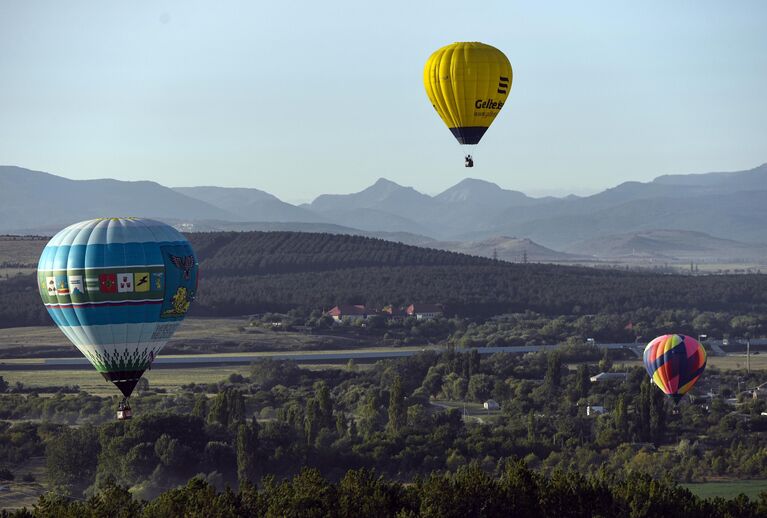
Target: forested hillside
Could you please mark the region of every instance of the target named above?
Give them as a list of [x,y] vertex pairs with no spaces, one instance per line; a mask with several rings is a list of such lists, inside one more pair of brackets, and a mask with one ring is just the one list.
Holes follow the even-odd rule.
[[339,302],[377,305],[427,302],[447,304],[449,313],[465,316],[486,316],[529,309],[548,315],[631,312],[640,308],[755,311],[767,308],[767,275],[694,277],[537,264],[514,264],[357,236],[279,232],[193,234],[189,237],[200,258],[202,272],[198,303],[192,314],[227,315],[272,311],[328,309]]
[[[450,315],[485,317],[503,313],[530,310],[549,316],[634,312],[646,307],[657,309],[690,309],[749,313],[767,311],[767,275],[697,276],[672,275],[538,264],[515,264],[356,236],[284,232],[196,233],[188,236],[199,256],[201,277],[197,302],[191,311],[192,315],[228,316],[295,309],[306,311],[328,309],[339,302],[374,305],[418,303],[442,303]],[[49,321],[40,302],[34,275],[14,277],[0,282],[0,327],[37,324]]]
[[384,240],[351,235],[339,235],[320,233],[279,232],[215,232],[211,233],[191,233],[186,235],[196,252],[206,276],[241,276],[280,273],[312,272],[367,267],[430,266],[474,266],[496,264],[492,260],[456,253],[407,245]]

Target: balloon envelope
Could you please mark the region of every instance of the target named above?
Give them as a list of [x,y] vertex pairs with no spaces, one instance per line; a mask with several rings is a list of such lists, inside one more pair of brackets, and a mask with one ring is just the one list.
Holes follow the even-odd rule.
[[664,393],[677,401],[693,387],[705,369],[707,357],[706,351],[698,341],[689,336],[676,334],[668,334],[656,338],[647,345],[644,352],[644,364],[653,381]]
[[439,49],[433,53],[426,63],[424,70],[424,84],[427,95],[436,111],[460,144],[474,145],[479,142],[506,102],[512,83],[512,67],[507,57],[497,48],[478,42],[457,42]]
[[134,218],[102,218],[77,223],[62,230],[51,239],[41,254],[38,266],[38,283],[43,301],[53,320],[70,340],[106,379],[113,382],[127,398],[142,375],[180,324],[196,294],[198,273],[197,259],[188,241],[173,227],[157,221]]

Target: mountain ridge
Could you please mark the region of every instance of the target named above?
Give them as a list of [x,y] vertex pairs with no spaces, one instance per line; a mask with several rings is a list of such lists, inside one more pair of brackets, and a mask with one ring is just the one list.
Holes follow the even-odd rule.
[[322,194],[308,204],[292,205],[267,192],[253,188],[229,188],[210,186],[168,188],[152,181],[126,182],[112,179],[76,180],[13,166],[0,166],[0,233],[53,233],[72,221],[115,214],[160,218],[185,228],[252,228],[256,224],[284,224],[283,229],[309,224],[335,225],[362,233],[399,233],[447,243],[464,242],[478,243],[500,236],[517,236],[561,254],[577,248],[578,243],[600,238],[622,240],[619,235],[661,229],[703,232],[713,237],[754,245],[767,244],[767,164],[743,171],[678,175],[662,175],[649,182],[627,181],[589,196],[545,197],[535,198],[482,179],[466,178],[432,197],[382,177],[356,194]]

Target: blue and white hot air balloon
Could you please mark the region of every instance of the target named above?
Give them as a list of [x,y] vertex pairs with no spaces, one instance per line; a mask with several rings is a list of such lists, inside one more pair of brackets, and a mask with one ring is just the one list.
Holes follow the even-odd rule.
[[161,222],[137,218],[101,218],[73,224],[54,236],[42,252],[38,266],[38,283],[43,301],[52,318],[66,336],[90,361],[103,377],[117,386],[125,397],[118,418],[130,418],[130,409],[127,400],[141,376],[179,326],[196,294],[198,277],[198,262],[189,242],[174,228]]

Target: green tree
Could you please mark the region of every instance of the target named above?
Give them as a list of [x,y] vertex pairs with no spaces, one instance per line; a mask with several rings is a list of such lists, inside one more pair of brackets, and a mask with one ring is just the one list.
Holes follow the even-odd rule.
[[364,438],[368,438],[382,426],[382,418],[380,410],[380,407],[377,395],[371,391],[369,392],[362,405],[359,413],[360,416],[357,428]]
[[324,381],[319,381],[314,386],[318,408],[318,421],[319,429],[325,428],[329,429],[333,427],[333,407],[329,389],[327,385]]
[[48,479],[49,485],[61,494],[78,496],[95,481],[99,446],[98,437],[92,427],[85,427],[78,429],[66,429],[61,434],[50,439],[46,448],[46,458]]
[[390,392],[388,411],[388,418],[387,429],[389,433],[395,435],[401,431],[406,424],[407,418],[406,408],[405,404],[401,378],[398,374],[394,380]]
[[216,395],[211,404],[208,416],[208,423],[218,423],[227,428],[238,425],[244,421],[245,407],[244,398],[241,392],[231,387],[227,387],[224,391]]
[[588,397],[591,384],[589,372],[587,364],[580,364],[577,369],[574,381],[574,391],[577,395],[579,399]]
[[629,440],[629,422],[624,395],[620,394],[618,397],[613,417],[616,430],[618,437],[621,442],[625,442]]
[[124,487],[117,484],[110,478],[101,487],[98,493],[89,499],[87,503],[88,507],[92,510],[93,516],[116,518],[131,518],[140,515],[143,505],[135,500],[133,498],[127,487]]
[[494,383],[494,379],[492,376],[485,374],[473,374],[469,380],[467,394],[469,399],[481,402],[489,398],[493,390]]
[[[375,473],[364,469],[347,471],[344,476],[338,484],[338,510],[340,515],[345,517],[360,516],[370,517],[377,516],[394,516],[403,511],[404,489],[401,484],[384,480],[382,477],[376,477]],[[411,512],[416,510],[410,507]]]
[[261,472],[258,460],[259,452],[259,425],[255,419],[250,423],[239,424],[237,432],[236,441],[237,476],[241,488],[247,483],[255,484]]
[[527,439],[530,444],[536,441],[536,421],[535,416],[532,410],[528,413],[527,420]]
[[659,389],[652,383],[648,380],[643,382],[640,387],[640,393],[636,399],[635,428],[639,441],[652,442],[657,445],[660,444],[665,432],[665,424],[666,420],[665,409],[665,397]]
[[322,417],[320,411],[319,404],[316,398],[309,398],[306,403],[304,423],[304,430],[307,444],[313,444],[321,428],[321,419]]
[[179,462],[180,446],[178,439],[166,434],[162,434],[155,442],[154,450],[157,457],[164,466],[174,466]]
[[601,372],[608,372],[612,367],[612,360],[610,356],[610,351],[606,347],[603,351],[603,355],[599,363],[599,368]]
[[347,419],[344,413],[340,412],[336,416],[335,426],[338,437],[343,437],[347,435],[348,431],[348,426]]
[[544,385],[548,392],[555,391],[560,387],[562,366],[561,355],[557,352],[551,352],[547,354],[547,368],[544,380]]
[[467,371],[463,377],[469,378],[474,375],[479,374],[481,366],[480,365],[480,357],[479,353],[476,349],[472,349],[468,354],[468,367]]
[[267,485],[264,492],[264,498],[267,503],[266,517],[281,517],[285,516],[292,517],[321,518],[337,515],[337,491],[335,487],[322,477],[317,469],[304,467],[293,479],[274,485]]
[[208,397],[204,394],[198,394],[195,398],[194,406],[192,411],[192,415],[205,419],[208,414]]

